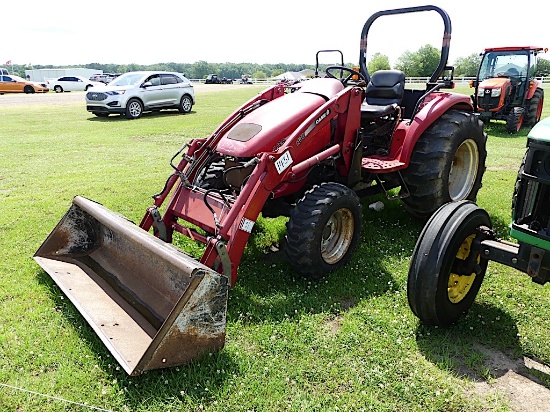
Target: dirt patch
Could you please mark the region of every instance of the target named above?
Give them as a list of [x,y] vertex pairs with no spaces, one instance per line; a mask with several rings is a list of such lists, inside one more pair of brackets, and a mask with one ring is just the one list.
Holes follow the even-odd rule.
[[475,349],[486,357],[484,364],[494,378],[488,381],[477,378],[472,391],[486,398],[490,396],[503,397],[509,401],[512,412],[550,412],[550,390],[539,381],[532,373],[536,371],[550,376],[550,367],[525,356],[519,359],[514,359],[499,351],[475,344]]

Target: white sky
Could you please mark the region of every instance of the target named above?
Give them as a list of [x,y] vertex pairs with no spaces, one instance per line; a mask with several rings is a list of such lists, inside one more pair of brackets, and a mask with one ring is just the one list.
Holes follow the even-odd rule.
[[[83,65],[88,63],[147,64],[167,62],[192,63],[202,60],[212,63],[281,63],[314,64],[317,50],[336,49],[343,51],[345,62],[358,63],[360,35],[364,24],[371,15],[381,10],[432,4],[444,9],[450,15],[452,30],[449,63],[453,64],[456,58],[480,52],[486,47],[511,46],[528,46],[550,47],[550,31],[541,17],[541,3],[527,0],[520,4],[526,18],[519,17],[520,10],[505,2],[497,3],[483,0],[443,1],[370,0],[333,2],[314,1],[302,2],[249,2],[242,6],[235,2],[213,0],[190,7],[182,0],[164,0],[160,2],[108,1],[88,3],[88,7],[73,0],[30,0],[11,19],[2,18],[3,40],[0,47],[0,67],[10,60],[15,64],[52,65]],[[441,17],[435,11],[381,17],[375,21],[369,33],[367,62],[375,51],[387,55],[392,66],[404,51],[414,52],[428,42],[439,50],[442,44],[443,26]],[[320,63],[337,63],[338,54],[320,56]],[[541,56],[550,60],[550,52]]]

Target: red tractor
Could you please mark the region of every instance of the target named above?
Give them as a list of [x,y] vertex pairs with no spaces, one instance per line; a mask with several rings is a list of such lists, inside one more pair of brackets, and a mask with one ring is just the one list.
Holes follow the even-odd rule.
[[491,119],[506,121],[506,131],[515,135],[523,126],[531,127],[540,120],[544,101],[544,92],[541,81],[535,78],[535,73],[538,54],[548,50],[541,47],[525,46],[527,47],[510,47],[488,48],[484,50],[476,79],[470,86],[475,88],[475,92],[472,98],[476,109],[479,113],[482,120],[487,122]]
[[[73,302],[129,374],[138,374],[145,370],[181,364],[224,346],[227,293],[237,280],[237,268],[258,217],[288,217],[285,252],[293,271],[316,280],[350,261],[359,240],[363,217],[361,198],[383,193],[390,199],[400,199],[412,215],[425,219],[445,202],[476,198],[485,168],[486,135],[468,96],[441,90],[452,87],[452,68],[447,67],[451,29],[448,13],[435,6],[422,6],[378,12],[366,21],[361,36],[359,71],[342,66],[328,66],[325,77],[303,81],[292,94],[288,84],[275,84],[240,106],[207,138],[196,138],[185,144],[172,159],[173,172],[138,226],[92,201],[76,196],[71,207],[34,257]],[[440,61],[424,89],[405,89],[405,73],[395,70],[383,70],[370,74],[366,67],[367,34],[373,22],[382,16],[425,11],[438,13],[445,23]],[[170,244],[176,236],[185,236],[205,246],[201,259],[194,259]]]

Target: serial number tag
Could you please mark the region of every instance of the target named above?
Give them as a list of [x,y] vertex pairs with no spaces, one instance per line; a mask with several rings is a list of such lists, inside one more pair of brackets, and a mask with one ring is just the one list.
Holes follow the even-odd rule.
[[280,158],[275,161],[275,166],[277,170],[278,173],[280,174],[286,170],[293,162],[293,160],[291,156],[289,151],[286,151]]
[[246,218],[244,218],[241,220],[240,229],[246,232],[251,233],[255,222],[250,220]]

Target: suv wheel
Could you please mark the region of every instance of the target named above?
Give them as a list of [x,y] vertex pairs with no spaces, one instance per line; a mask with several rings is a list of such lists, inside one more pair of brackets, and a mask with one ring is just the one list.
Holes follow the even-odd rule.
[[181,99],[179,104],[178,109],[180,113],[188,113],[191,111],[192,105],[192,100],[190,96],[188,95],[184,95]]
[[137,99],[130,99],[127,103],[126,108],[125,115],[127,119],[135,119],[140,118],[143,112],[143,106],[141,102]]

